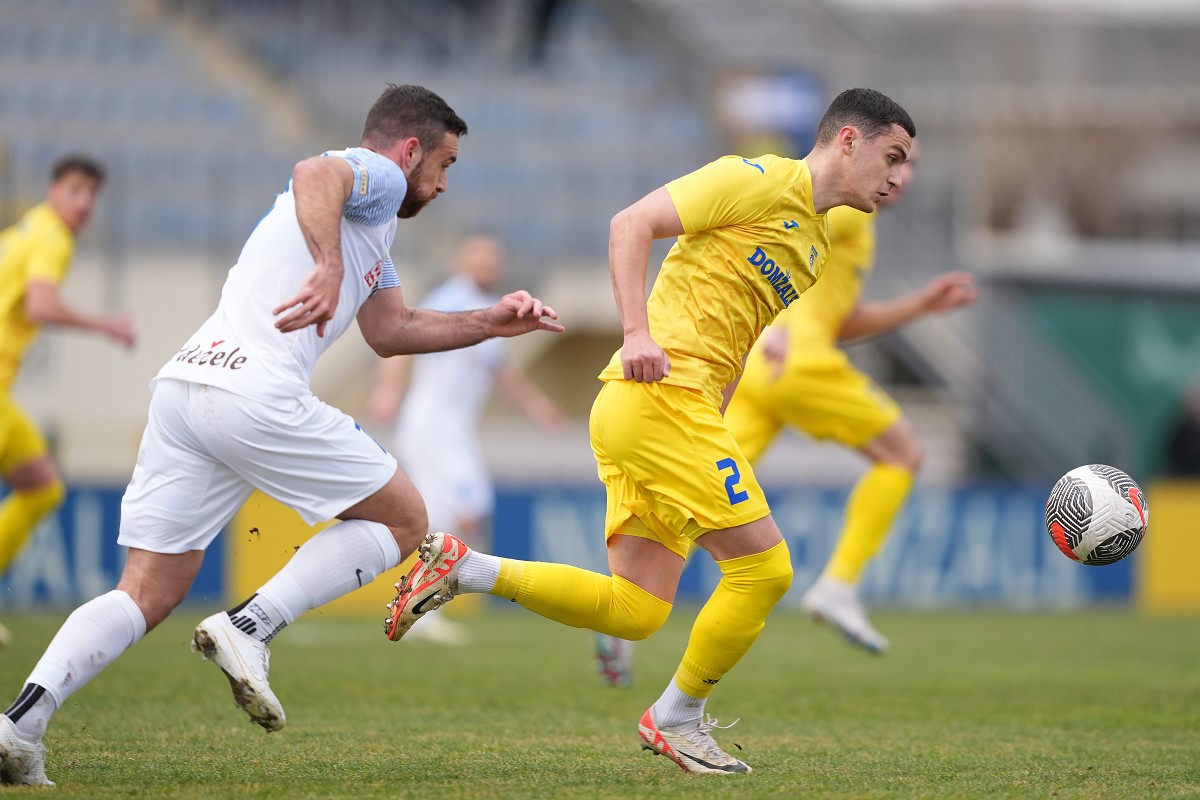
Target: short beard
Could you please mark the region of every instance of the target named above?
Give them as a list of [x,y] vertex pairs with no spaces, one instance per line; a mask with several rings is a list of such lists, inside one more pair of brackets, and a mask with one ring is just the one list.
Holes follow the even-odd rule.
[[431,202],[436,193],[431,193],[426,196],[421,196],[416,188],[423,176],[425,163],[421,162],[409,177],[407,182],[406,193],[398,210],[397,217],[401,219],[413,218],[422,209]]
[[433,199],[432,195],[423,197],[416,195],[410,186],[397,212],[397,217],[401,219],[407,219],[413,217]]

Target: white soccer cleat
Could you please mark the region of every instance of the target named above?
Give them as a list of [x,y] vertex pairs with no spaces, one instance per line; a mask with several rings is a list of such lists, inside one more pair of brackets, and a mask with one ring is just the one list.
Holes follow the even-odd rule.
[[867,617],[855,587],[842,581],[828,577],[822,577],[802,596],[801,607],[814,620],[828,624],[837,629],[850,644],[876,654],[883,654],[889,647],[888,639],[873,627]]
[[30,741],[21,736],[14,723],[6,715],[0,715],[0,785],[55,786],[47,777],[44,768],[46,748],[40,740]]
[[655,722],[652,705],[643,715],[638,728],[644,750],[650,750],[656,754],[668,756],[686,772],[706,774],[729,774],[748,773],[752,771],[748,765],[724,752],[711,735],[713,729],[732,727],[737,721],[727,726],[719,726],[713,717],[677,728],[662,728]]
[[284,710],[268,684],[269,651],[266,645],[235,627],[226,612],[222,611],[203,620],[194,631],[190,649],[201,653],[205,660],[211,660],[224,672],[230,683],[236,704],[248,714],[253,722],[272,732],[283,728],[286,721]]
[[595,638],[595,654],[594,665],[596,670],[607,685],[616,688],[629,688],[632,684],[632,664],[633,642],[606,634],[596,633]]
[[426,613],[420,617],[408,631],[405,638],[406,641],[424,641],[436,644],[453,647],[460,647],[468,645],[471,640],[471,634],[468,626],[437,613]]
[[407,575],[396,585],[397,597],[386,606],[390,614],[384,621],[386,636],[393,641],[398,641],[423,615],[440,607],[453,598],[458,590],[457,571],[456,567],[469,552],[469,548],[460,540],[452,535],[440,532],[428,533],[418,549],[419,559]]

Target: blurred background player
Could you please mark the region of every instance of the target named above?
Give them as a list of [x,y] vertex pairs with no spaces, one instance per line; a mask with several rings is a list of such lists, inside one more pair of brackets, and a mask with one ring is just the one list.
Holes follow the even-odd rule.
[[[473,547],[489,547],[487,523],[495,504],[494,489],[478,437],[480,419],[493,388],[498,388],[544,430],[556,430],[565,423],[565,414],[508,355],[506,341],[491,339],[469,348],[382,360],[368,407],[374,420],[382,424],[395,422],[391,450],[425,500],[431,531],[451,531]],[[433,289],[421,302],[424,307],[453,313],[494,304],[506,265],[506,250],[500,238],[481,234],[468,237],[458,246],[452,265],[453,276]],[[440,614],[430,614],[407,636],[448,644],[465,644],[469,637],[466,627]]]
[[[831,440],[855,449],[870,461],[870,466],[854,486],[847,501],[842,531],[819,580],[802,596],[801,605],[810,616],[836,627],[850,643],[879,654],[887,650],[888,640],[869,623],[856,588],[862,572],[879,549],[910,492],[922,457],[922,448],[896,402],[852,363],[839,343],[884,334],[927,314],[942,312],[975,302],[977,294],[972,275],[957,270],[936,277],[919,291],[887,300],[867,301],[860,296],[876,255],[875,215],[840,206],[829,212],[831,254],[821,279],[785,311],[763,335],[748,358],[744,375],[726,412],[726,421],[747,458],[756,463],[785,426],[792,426],[818,440]],[[915,141],[901,184],[882,201],[881,209],[899,203],[911,176],[919,148]]]
[[[99,317],[77,310],[62,300],[59,289],[71,266],[76,235],[86,226],[95,208],[105,175],[102,165],[89,158],[72,154],[55,163],[44,201],[29,209],[14,225],[0,232],[0,472],[10,492],[0,505],[0,573],[7,569],[40,520],[60,504],[66,492],[43,435],[10,395],[24,355],[42,325],[70,327],[105,334],[128,348],[134,345],[134,336],[128,316]],[[8,632],[0,626],[0,644],[9,642]]]
[[[829,210],[830,254],[821,278],[786,309],[762,335],[747,359],[745,370],[725,414],[726,422],[749,462],[756,463],[784,427],[790,425],[817,439],[829,439],[860,451],[872,465],[857,482],[847,502],[843,530],[820,579],[801,599],[808,614],[834,626],[852,643],[878,654],[888,649],[887,639],[871,626],[855,589],[862,571],[880,547],[911,488],[922,454],[919,444],[895,401],[854,365],[837,343],[886,333],[924,315],[956,308],[976,300],[975,280],[966,272],[950,272],[937,277],[918,292],[882,301],[862,300],[862,288],[875,260],[875,216],[844,205]],[[618,688],[631,684],[632,643],[597,634],[595,667],[605,682]],[[882,209],[898,203],[911,177],[920,146],[914,141],[901,183],[880,203]]]

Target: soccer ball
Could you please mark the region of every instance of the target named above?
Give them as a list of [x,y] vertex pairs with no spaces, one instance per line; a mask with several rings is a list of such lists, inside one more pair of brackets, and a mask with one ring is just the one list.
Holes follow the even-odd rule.
[[1134,551],[1142,540],[1148,522],[1148,506],[1141,488],[1128,474],[1111,466],[1094,464],[1075,468],[1060,478],[1051,492],[1046,505],[1045,519],[1048,532],[1057,546],[1068,558],[1089,565],[1106,565],[1120,560]]

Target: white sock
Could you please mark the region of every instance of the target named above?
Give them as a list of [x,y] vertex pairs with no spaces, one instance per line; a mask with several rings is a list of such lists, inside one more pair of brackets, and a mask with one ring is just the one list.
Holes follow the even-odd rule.
[[457,567],[458,575],[458,593],[490,593],[494,588],[499,576],[501,561],[499,557],[483,553],[473,550],[469,550],[466,556],[461,559]]
[[653,708],[655,720],[660,727],[674,728],[700,721],[703,717],[706,698],[696,698],[686,694],[680,689],[672,678],[663,694],[654,704]]
[[[75,691],[87,683],[146,633],[145,615],[125,591],[113,590],[92,600],[76,609],[65,621],[26,681],[26,688],[7,713],[23,736],[30,739],[41,739],[51,714]],[[44,693],[29,690],[29,684],[45,689]]]
[[358,520],[346,520],[322,530],[299,548],[282,570],[260,588],[252,602],[258,602],[272,625],[280,628],[292,622],[305,612],[319,607],[373,581],[377,575],[399,564],[401,556],[397,545],[389,529],[380,523]]
[[247,634],[257,639],[265,644],[269,644],[276,634],[295,619],[290,618],[265,595],[257,594],[227,612],[233,625]]

